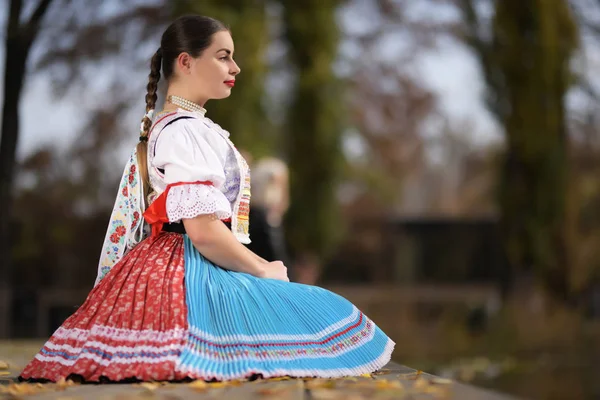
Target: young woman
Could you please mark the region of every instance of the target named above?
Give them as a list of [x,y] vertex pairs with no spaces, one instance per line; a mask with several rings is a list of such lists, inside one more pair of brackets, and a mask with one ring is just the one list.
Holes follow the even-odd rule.
[[[203,16],[187,16],[175,20],[163,34],[160,47],[152,58],[146,98],[147,113],[142,122],[140,141],[125,169],[102,252],[97,283],[83,304],[53,335],[21,374],[20,379],[57,381],[65,377],[91,382],[140,380],[169,381],[188,379],[221,380],[241,379],[253,376],[336,377],[369,373],[385,365],[390,359],[394,344],[371,320],[344,298],[321,288],[289,282],[286,269],[281,261],[264,260],[241,244],[249,242],[248,217],[250,197],[250,178],[248,166],[229,138],[229,134],[205,116],[204,104],[209,100],[227,98],[230,94],[240,70],[233,58],[234,46],[229,30],[220,22]],[[164,110],[153,116],[161,67],[168,86]],[[144,235],[144,222],[151,226],[151,233]]]

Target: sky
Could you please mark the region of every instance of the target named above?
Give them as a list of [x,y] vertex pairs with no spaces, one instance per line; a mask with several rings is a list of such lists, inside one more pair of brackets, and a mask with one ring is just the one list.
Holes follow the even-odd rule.
[[[484,85],[477,61],[467,49],[453,41],[447,40],[434,48],[415,57],[413,66],[414,76],[438,95],[440,107],[451,120],[461,121],[469,120],[473,128],[469,134],[471,140],[478,144],[485,144],[499,139],[499,128],[482,103],[482,96]],[[68,97],[57,100],[52,94],[49,76],[42,74],[38,74],[28,80],[24,90],[21,106],[21,134],[18,146],[18,156],[22,157],[41,145],[49,143],[67,143],[74,139],[74,135],[83,122],[78,116],[81,112],[79,101]],[[370,24],[368,13],[359,7],[354,14],[342,18],[352,18],[352,26],[358,27]],[[135,143],[135,135],[139,125],[139,117],[131,115],[127,124],[131,126],[132,132],[131,145]],[[140,79],[140,88],[144,87],[147,77],[147,71],[131,72],[133,80]],[[6,21],[6,7],[0,7],[0,21]],[[4,49],[0,46],[0,67],[4,70]],[[401,47],[395,49],[393,39],[388,46],[390,51],[402,51]],[[140,106],[145,93],[140,92]],[[363,15],[362,23],[356,15]],[[367,4],[363,0],[359,0],[358,3]],[[93,98],[89,104],[93,107]],[[443,11],[439,17],[444,17]]]
[[[448,35],[438,34],[432,46],[425,47],[419,46],[415,51],[413,34],[410,29],[393,27],[383,38],[374,49],[369,49],[365,55],[362,48],[350,42],[342,43],[342,52],[351,64],[369,62],[371,57],[377,57],[378,61],[397,69],[436,94],[439,110],[448,123],[455,129],[469,128],[459,132],[474,150],[502,140],[500,127],[484,105],[483,98],[486,86],[476,57],[466,46]],[[385,22],[371,0],[353,0],[352,6],[341,10],[339,21],[343,31],[350,37],[363,36],[379,29],[385,29]],[[413,22],[419,23],[446,24],[460,22],[460,16],[453,5],[433,6],[429,0],[412,0],[404,2],[403,17],[409,26]],[[446,133],[443,119],[436,118],[423,125],[423,137],[430,140],[439,138]],[[444,164],[444,150],[435,144],[425,148],[427,159],[434,164]],[[361,140],[357,135],[347,136],[345,144],[346,154],[361,155]],[[489,16],[489,10],[481,9],[482,15]]]

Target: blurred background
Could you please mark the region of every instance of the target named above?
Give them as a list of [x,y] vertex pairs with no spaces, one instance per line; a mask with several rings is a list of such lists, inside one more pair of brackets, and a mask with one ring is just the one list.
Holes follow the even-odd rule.
[[83,301],[95,280],[99,254],[124,163],[138,139],[139,122],[144,113],[149,59],[158,47],[163,29],[180,14],[195,13],[216,17],[230,26],[242,72],[229,99],[207,103],[208,116],[225,128],[254,165],[271,156],[283,161],[289,172],[289,207],[281,223],[270,223],[277,233],[277,248],[285,252],[293,280],[328,287],[355,302],[398,343],[393,358],[402,364],[505,392],[538,399],[600,398],[600,321],[600,0],[207,0],[203,1],[133,0],[5,0],[0,3],[3,110],[0,155],[0,358],[29,360],[48,337]]

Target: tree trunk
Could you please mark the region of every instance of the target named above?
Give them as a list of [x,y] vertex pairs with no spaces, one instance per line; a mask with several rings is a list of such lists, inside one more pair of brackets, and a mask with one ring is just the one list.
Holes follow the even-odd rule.
[[336,187],[341,161],[340,141],[342,126],[341,106],[343,99],[339,83],[333,72],[333,64],[337,51],[339,33],[335,16],[339,0],[314,0],[303,2],[288,0],[283,1],[286,38],[289,44],[289,56],[297,75],[287,120],[288,126],[286,130],[287,153],[290,171],[291,204],[286,223],[292,248],[297,256],[326,256],[338,232],[339,222],[336,211]]
[[23,84],[26,55],[18,38],[6,38],[6,65],[4,81],[4,100],[1,129],[2,133],[2,138],[0,142],[0,174],[1,178],[0,201],[0,219],[2,227],[2,236],[0,252],[3,256],[0,259],[0,275],[5,279],[9,278],[10,272],[9,242],[10,238],[10,222],[13,179],[15,168],[17,146],[19,130],[19,121],[18,108]]
[[568,140],[565,121],[565,97],[570,84],[570,59],[577,42],[577,31],[565,0],[546,1],[536,0],[505,0],[497,2],[493,26],[493,42],[488,61],[489,81],[493,90],[491,105],[505,128],[506,138],[506,155],[500,174],[499,201],[502,218],[502,234],[509,261],[518,276],[533,275],[557,301],[566,302],[569,296],[569,271],[570,267],[569,242],[570,228],[567,199],[568,185]]
[[[4,102],[3,106],[0,147],[0,291],[7,291],[11,286],[11,260],[11,239],[12,193],[15,170],[17,148],[19,132],[19,104],[25,77],[27,60],[32,44],[38,33],[41,19],[46,12],[52,0],[40,0],[29,21],[24,24],[20,23],[22,7],[22,0],[11,0],[7,22],[5,46]],[[9,336],[10,306],[5,304],[4,309],[0,311],[0,338]]]
[[[6,293],[10,287],[11,259],[10,232],[12,193],[12,186],[19,125],[18,116],[18,101],[21,91],[24,73],[24,52],[20,42],[19,19],[22,7],[22,0],[13,0],[10,4],[10,9],[7,23],[5,44],[6,54],[4,81],[4,99],[1,132],[0,149],[0,290]],[[0,337],[7,337],[9,333],[10,309],[10,300],[3,310],[4,320],[0,320]],[[11,294],[5,294],[9,299]]]

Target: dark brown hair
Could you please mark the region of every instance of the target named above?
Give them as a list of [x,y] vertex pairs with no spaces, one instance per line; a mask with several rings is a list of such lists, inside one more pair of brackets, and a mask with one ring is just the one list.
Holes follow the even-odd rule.
[[[214,33],[229,30],[221,21],[205,16],[190,15],[180,17],[168,26],[162,36],[160,46],[151,59],[149,79],[147,86],[146,103],[146,112],[154,110],[157,99],[157,89],[161,74],[161,66],[164,77],[168,81],[172,76],[175,62],[179,55],[185,52],[195,58],[200,56],[205,49],[210,46]],[[145,116],[142,120],[143,127],[137,147],[137,160],[145,191],[144,195],[145,199],[151,190],[149,180],[147,164],[147,138],[152,122],[149,117]]]

